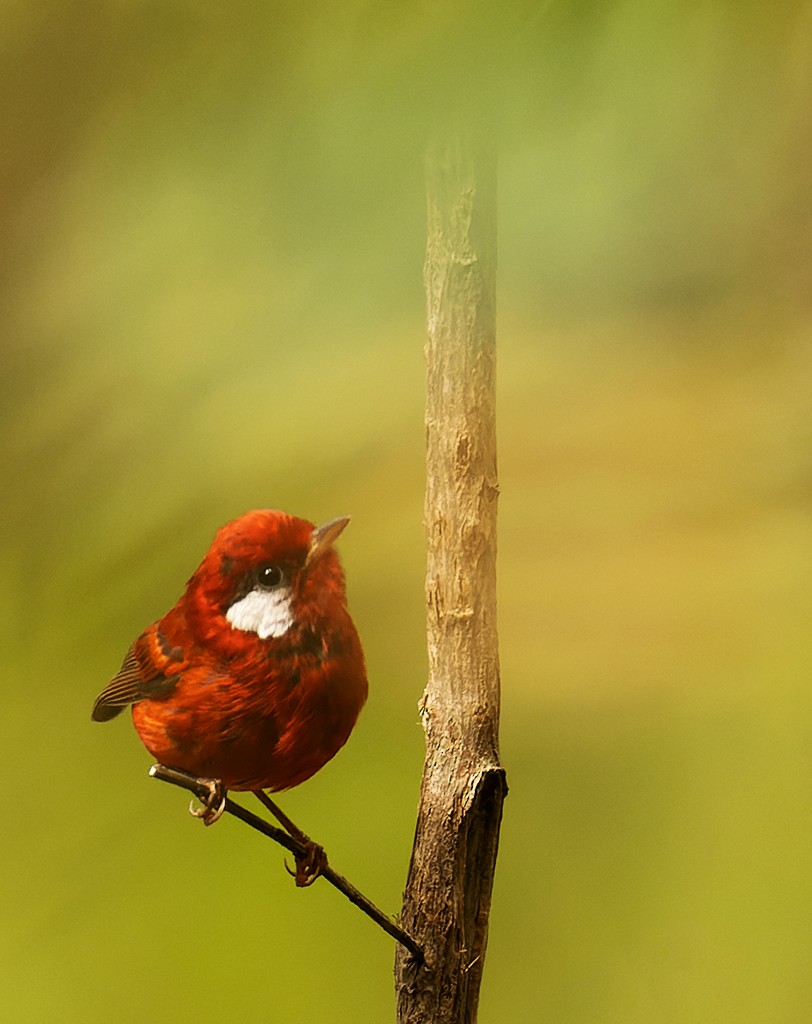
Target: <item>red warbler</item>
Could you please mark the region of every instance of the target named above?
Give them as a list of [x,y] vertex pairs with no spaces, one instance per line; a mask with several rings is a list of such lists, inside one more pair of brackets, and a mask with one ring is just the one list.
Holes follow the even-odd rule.
[[[97,697],[91,717],[98,722],[112,719],[130,704],[136,730],[147,749],[163,765],[220,782],[222,789],[282,791],[305,781],[326,764],[347,741],[367,696],[367,680],[362,646],[346,607],[344,576],[333,544],[350,520],[342,517],[320,526],[276,510],[252,510],[222,527],[176,605],[134,640],[118,673]],[[218,816],[209,808],[209,821]]]

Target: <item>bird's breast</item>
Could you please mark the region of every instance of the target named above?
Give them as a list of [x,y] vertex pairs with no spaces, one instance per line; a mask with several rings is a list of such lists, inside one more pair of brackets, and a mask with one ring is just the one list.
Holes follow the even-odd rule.
[[362,650],[354,629],[330,634],[313,630],[290,631],[284,638],[247,645],[242,656],[233,656],[225,663],[210,662],[193,665],[184,672],[171,695],[166,700],[145,700],[133,706],[134,723],[145,745],[161,763],[184,769],[197,775],[221,779],[228,788],[282,790],[303,782],[330,760],[349,737],[368,693]]

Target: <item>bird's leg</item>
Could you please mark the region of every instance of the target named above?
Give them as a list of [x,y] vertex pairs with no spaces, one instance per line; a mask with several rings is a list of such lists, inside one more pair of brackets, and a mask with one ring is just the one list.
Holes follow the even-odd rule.
[[327,866],[327,858],[324,848],[315,842],[296,826],[268,795],[263,790],[255,790],[254,793],[266,809],[270,812],[289,834],[295,840],[305,849],[304,855],[296,857],[296,870],[292,872],[286,863],[285,867],[293,877],[298,887],[305,887],[311,885]]
[[189,811],[194,817],[201,818],[207,826],[219,820],[226,808],[227,800],[227,790],[219,779],[196,776],[188,771],[159,764],[153,764],[149,771],[149,776],[180,786],[195,794],[204,806],[200,808],[194,808],[194,801],[190,802]]
[[190,802],[189,811],[194,817],[202,819],[206,827],[214,824],[222,815],[225,809],[227,792],[219,779],[198,778],[197,780],[206,791],[204,795],[197,795],[203,805],[202,807],[194,807],[194,801]]

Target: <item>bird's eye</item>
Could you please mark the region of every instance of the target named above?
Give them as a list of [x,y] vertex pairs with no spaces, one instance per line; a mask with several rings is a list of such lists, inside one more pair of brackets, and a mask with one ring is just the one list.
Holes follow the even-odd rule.
[[272,589],[277,587],[284,581],[284,575],[282,571],[277,565],[265,564],[259,567],[257,574],[257,581],[260,586],[266,589]]

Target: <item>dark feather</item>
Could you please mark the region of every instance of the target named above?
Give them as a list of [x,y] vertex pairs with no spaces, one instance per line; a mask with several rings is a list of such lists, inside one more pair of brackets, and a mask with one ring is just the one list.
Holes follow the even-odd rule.
[[135,654],[135,643],[128,651],[119,671],[96,698],[92,713],[92,720],[101,722],[110,720],[118,715],[123,708],[137,700],[141,683],[141,675],[138,661]]
[[[158,699],[168,696],[174,689],[180,677],[176,674],[166,674],[152,667],[151,671],[144,673],[137,651],[148,637],[146,633],[130,647],[119,671],[97,697],[93,707],[92,720],[101,722],[108,721],[120,714],[123,708],[144,699]],[[163,640],[162,634],[157,634],[158,638]]]

